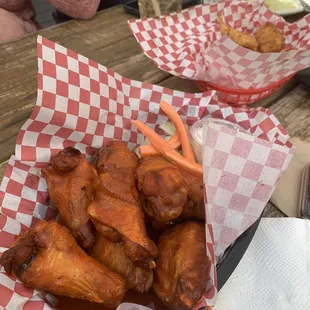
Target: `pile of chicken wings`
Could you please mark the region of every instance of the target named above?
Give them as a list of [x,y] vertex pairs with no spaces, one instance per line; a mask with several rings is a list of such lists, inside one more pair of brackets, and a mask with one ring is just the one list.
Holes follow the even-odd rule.
[[90,163],[79,150],[69,147],[59,152],[53,159],[49,167],[42,169],[42,174],[46,180],[51,202],[59,211],[60,221],[40,221],[29,230],[21,235],[2,256],[0,261],[8,274],[17,276],[25,285],[59,295],[100,303],[107,307],[116,308],[123,300],[127,289],[142,293],[152,290],[167,307],[177,310],[190,309],[203,297],[209,276],[207,271],[209,262],[206,253],[204,218],[204,199],[202,178],[191,177],[159,155],[139,160],[135,153],[128,149],[126,143],[119,141],[113,141],[97,151],[94,162]]

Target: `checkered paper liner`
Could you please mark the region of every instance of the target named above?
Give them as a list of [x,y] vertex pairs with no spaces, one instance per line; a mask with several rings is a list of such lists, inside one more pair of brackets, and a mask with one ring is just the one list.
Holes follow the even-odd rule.
[[[288,77],[310,65],[310,15],[292,24],[288,23],[281,17],[273,13],[260,0],[253,3],[242,1],[224,1],[202,5],[187,9],[181,12],[158,18],[153,18],[129,21],[129,26],[146,56],[153,60],[160,69],[174,75],[195,80],[205,81],[231,89],[260,89]],[[269,53],[263,54],[241,47],[227,36],[221,35],[217,18],[219,12],[223,13],[228,25],[238,30],[251,33],[268,22],[276,25],[284,34],[287,47],[291,46],[294,50],[278,53]]]
[[121,306],[120,304],[116,310],[150,310],[154,307],[153,306],[152,304],[147,307],[131,303],[122,303]]
[[262,139],[222,125],[210,122],[204,124],[204,147],[203,151],[204,179],[204,184],[207,184],[206,188],[207,198],[207,208],[210,215],[209,218],[213,228],[215,253],[218,258],[236,239],[258,219],[270,198],[280,177],[287,168],[293,156],[294,148],[290,148],[284,145],[274,143],[267,139]]
[[[232,121],[247,129],[253,134],[259,136],[261,140],[270,141],[289,149],[293,146],[288,142],[288,136],[283,128],[271,113],[265,109],[237,109],[216,101],[212,97],[213,93],[192,94],[171,90],[158,86],[131,80],[123,77],[101,65],[42,37],[38,37],[38,81],[37,102],[32,114],[22,128],[17,139],[15,154],[10,160],[0,188],[1,219],[0,224],[0,249],[3,253],[14,240],[21,230],[27,229],[41,219],[51,220],[57,218],[57,212],[50,202],[45,181],[41,175],[41,167],[46,166],[57,152],[68,146],[76,147],[89,157],[104,144],[113,139],[124,140],[132,148],[144,142],[144,136],[131,126],[131,119],[139,119],[159,132],[158,125],[167,121],[167,117],[160,112],[159,103],[164,100],[170,103],[178,112],[188,125],[207,115]],[[27,309],[29,302],[32,310],[50,309],[42,292],[26,289],[16,279],[7,275],[2,268],[0,272],[0,306],[8,310]],[[206,305],[214,305],[216,297],[216,273],[212,226],[207,216],[206,229],[207,253],[211,260],[210,278],[207,291],[197,308]]]

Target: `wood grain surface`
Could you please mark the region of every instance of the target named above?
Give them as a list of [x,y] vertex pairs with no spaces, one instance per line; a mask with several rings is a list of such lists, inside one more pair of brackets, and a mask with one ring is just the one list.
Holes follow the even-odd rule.
[[[302,140],[310,142],[310,88],[300,84],[293,89],[283,97],[271,105],[270,109],[277,117],[282,124],[286,129],[291,137],[296,137]],[[310,159],[310,153],[309,155],[309,161]]]
[[182,5],[183,1],[181,0],[138,0],[140,15],[142,17],[153,17],[162,15],[166,15],[171,13],[179,11],[182,9]]
[[5,170],[7,166],[8,161],[6,161],[1,163],[0,164],[0,180],[2,180],[3,176],[4,176]]

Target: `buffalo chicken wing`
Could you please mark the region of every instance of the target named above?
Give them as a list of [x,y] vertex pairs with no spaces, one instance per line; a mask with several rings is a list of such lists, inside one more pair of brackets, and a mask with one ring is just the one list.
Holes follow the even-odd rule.
[[186,182],[177,167],[167,161],[161,157],[147,157],[140,160],[140,165],[136,171],[136,176],[138,183],[138,188],[145,201],[143,207],[146,214],[152,219],[159,222],[169,223],[171,221],[179,217],[188,203],[188,188]]
[[[135,262],[140,264],[147,265],[153,261],[157,254],[157,247],[148,237],[146,231],[144,220],[144,215],[140,207],[119,199],[112,196],[105,190],[104,183],[104,179],[108,173],[99,174],[99,181],[96,190],[95,198],[88,208],[88,212],[92,219],[95,220],[98,226],[102,225],[103,227],[98,230],[99,232],[106,231],[108,226],[109,236],[113,233],[117,234],[124,245],[125,251],[128,257]],[[109,240],[114,241],[120,241],[118,240],[114,240],[108,237]],[[107,237],[104,233],[103,235]]]
[[159,256],[155,270],[153,288],[158,297],[170,308],[174,310],[186,310],[190,309],[201,299],[206,288],[208,277],[208,260],[206,252],[206,246],[204,225],[196,222],[186,222],[176,226],[170,230],[163,233],[159,240],[158,244]]
[[189,184],[188,189],[188,193],[189,201],[187,205],[185,207],[183,212],[181,216],[182,219],[192,219],[205,220],[205,212],[204,195],[204,191],[203,182],[202,178],[196,178],[194,181]]
[[122,275],[126,280],[127,285],[125,286],[129,289],[132,289],[138,292],[143,293],[149,291],[152,285],[153,281],[153,271],[149,268],[145,268],[137,266],[128,258],[124,250],[124,246],[121,242],[119,243],[112,242],[107,239],[100,234],[98,234],[94,245],[90,251],[90,255],[98,261],[112,270]]
[[85,156],[80,153],[80,151],[71,147],[67,147],[56,155],[56,157],[52,160],[51,167],[42,169],[42,173],[46,180],[50,197],[53,204],[59,211],[61,217],[61,221],[67,226],[80,245],[85,249],[89,248],[94,243],[94,237],[93,226],[87,213],[87,208],[93,198],[95,185],[97,178],[97,174],[94,168],[88,162]]
[[27,232],[20,236],[17,240],[2,256],[0,262],[8,274],[15,275],[24,283],[30,287],[47,291],[57,295],[89,300],[90,301],[103,304],[107,306],[116,308],[121,302],[125,293],[125,281],[123,277],[104,266],[86,254],[78,245],[67,228],[62,226],[55,222],[40,221]]
[[94,222],[98,232],[110,240],[115,242],[122,241],[126,255],[134,262],[142,266],[154,266],[154,259],[157,254],[157,248],[153,241],[148,238],[144,221],[144,215],[141,209],[140,204],[139,195],[137,191],[134,175],[135,170],[138,164],[138,159],[136,155],[128,149],[124,142],[115,141],[98,151],[95,167],[99,172],[98,183],[96,189],[95,198],[88,208],[88,213]]
[[126,143],[119,141],[112,141],[105,147],[100,148],[95,156],[95,168],[99,173],[113,170],[118,169],[122,169],[129,170],[132,172],[137,168],[138,164],[138,158],[134,152],[130,151],[127,147]]

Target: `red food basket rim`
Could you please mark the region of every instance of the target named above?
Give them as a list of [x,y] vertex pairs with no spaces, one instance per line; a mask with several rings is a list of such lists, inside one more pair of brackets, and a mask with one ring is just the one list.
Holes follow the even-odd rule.
[[233,89],[222,86],[217,85],[210,82],[202,81],[197,81],[198,84],[202,83],[206,85],[215,90],[232,94],[240,94],[245,95],[254,94],[258,94],[269,91],[270,90],[276,88],[280,86],[289,80],[295,75],[293,74],[275,83],[260,89]]

